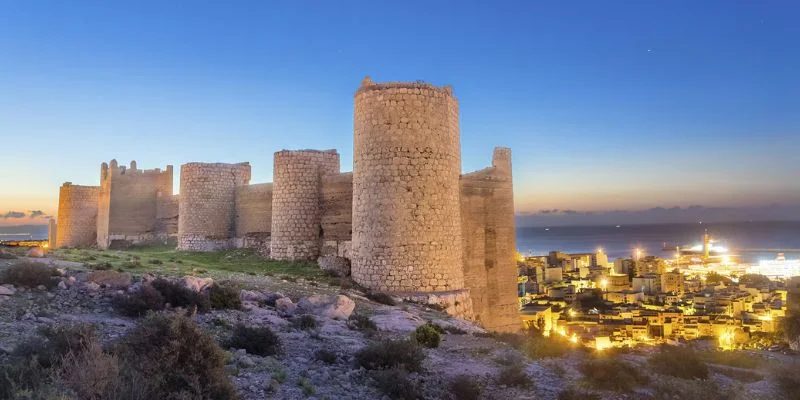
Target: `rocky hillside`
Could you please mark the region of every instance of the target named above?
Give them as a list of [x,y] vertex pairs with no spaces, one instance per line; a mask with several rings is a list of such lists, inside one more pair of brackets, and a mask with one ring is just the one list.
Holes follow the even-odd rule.
[[[205,264],[198,266],[196,256],[177,253],[94,252],[62,253],[50,258],[0,258],[0,342],[0,359],[8,370],[26,354],[20,351],[46,327],[72,327],[90,324],[102,347],[97,354],[108,354],[123,369],[134,365],[119,350],[152,327],[154,314],[188,318],[222,355],[220,367],[236,395],[208,395],[188,383],[189,398],[374,399],[378,398],[423,399],[555,399],[726,398],[784,398],[782,388],[794,381],[768,379],[774,361],[743,366],[732,362],[704,363],[706,375],[682,376],[650,360],[657,351],[651,348],[621,353],[595,354],[549,338],[489,334],[468,321],[459,320],[424,305],[404,303],[385,295],[364,293],[346,280],[309,273],[304,265],[295,276],[289,267],[272,265],[283,273],[253,273],[248,256],[233,252]],[[51,366],[33,389],[16,380],[14,392],[4,392],[7,398],[107,398],[97,386],[110,385],[108,377],[94,385],[95,395],[85,395],[84,383],[97,377],[83,377],[79,386]],[[195,363],[213,362],[215,350],[210,351]],[[31,392],[56,393],[55,397],[29,397]],[[236,258],[247,258],[248,267],[237,267]],[[45,335],[45,343],[56,343],[52,336]],[[138,265],[124,267],[133,260],[139,260]]]

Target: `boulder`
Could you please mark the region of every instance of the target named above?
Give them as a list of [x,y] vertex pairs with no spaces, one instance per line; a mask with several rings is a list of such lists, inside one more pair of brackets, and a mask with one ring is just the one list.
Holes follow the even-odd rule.
[[342,295],[312,295],[312,296],[301,298],[296,305],[304,312],[328,318],[334,319],[347,320],[352,313],[355,307],[355,302],[346,296]]
[[250,301],[258,303],[261,302],[267,302],[268,294],[259,291],[253,290],[246,290],[244,289],[240,291],[240,299],[243,301]]
[[0,286],[0,296],[10,296],[16,293],[16,289],[12,286],[8,285],[2,285],[4,286]]
[[184,286],[198,293],[210,288],[214,283],[212,278],[204,278],[192,276],[185,276],[183,279]]
[[341,277],[346,277],[350,275],[351,267],[350,260],[343,257],[333,256],[323,256],[318,258],[317,262],[320,268],[325,271],[334,276]]
[[418,326],[423,325],[426,321],[419,316],[408,312],[396,309],[391,309],[384,312],[373,315],[370,318],[376,325],[379,330],[393,332],[399,332],[404,333],[414,331]]
[[127,288],[132,283],[132,277],[130,273],[124,272],[119,272],[111,270],[102,270],[98,271],[94,271],[88,275],[88,280],[102,286],[111,288],[122,289]]
[[100,289],[100,285],[94,282],[88,281],[90,282],[85,283],[84,287],[89,290],[91,291],[95,291],[99,289]]
[[45,252],[43,248],[39,247],[34,247],[30,249],[29,249],[27,253],[28,258],[29,257],[36,258],[41,258],[45,257]]
[[64,280],[60,280],[58,284],[58,289],[63,290],[69,289],[68,288],[68,287]]
[[286,297],[282,297],[275,300],[275,305],[276,309],[280,314],[285,315],[293,315],[297,309],[297,305],[292,302],[290,298]]

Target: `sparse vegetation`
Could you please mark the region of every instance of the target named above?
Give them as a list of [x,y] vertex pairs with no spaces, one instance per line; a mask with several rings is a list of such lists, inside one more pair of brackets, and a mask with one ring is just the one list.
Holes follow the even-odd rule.
[[588,383],[594,387],[600,389],[622,391],[626,392],[630,391],[638,385],[649,383],[649,378],[641,373],[636,367],[626,362],[613,358],[599,358],[601,359],[587,360],[581,363],[578,368],[584,375]]
[[528,388],[532,386],[532,381],[525,371],[525,364],[521,363],[514,363],[504,366],[500,371],[498,378],[498,383],[506,386],[513,387]]
[[58,283],[56,270],[52,268],[39,263],[31,262],[24,262],[13,265],[0,273],[0,284],[11,284],[18,286],[29,288],[35,288],[41,285],[49,289],[55,287]]
[[436,329],[437,327],[430,323],[426,323],[418,327],[411,335],[412,340],[426,347],[431,348],[435,348],[439,346],[441,339],[440,332]]
[[709,375],[709,369],[706,363],[701,359],[696,351],[690,347],[679,347],[666,345],[662,345],[657,353],[650,357],[649,363],[654,371],[660,374],[687,379],[707,379]]
[[369,299],[375,302],[386,305],[393,306],[397,304],[393,297],[385,293],[375,292],[368,292],[365,296]]
[[293,328],[300,330],[308,330],[317,328],[319,324],[315,317],[309,314],[304,314],[294,318],[291,323]]
[[405,369],[399,368],[391,368],[391,369],[372,371],[371,376],[375,383],[376,387],[382,391],[386,395],[392,399],[403,400],[415,400],[421,397],[421,392],[417,383],[410,378],[408,373]]
[[161,293],[167,303],[174,307],[183,307],[189,309],[196,307],[196,311],[200,313],[207,312],[210,308],[210,300],[206,294],[196,293],[177,282],[173,282],[162,278],[159,278],[152,282],[152,286]]
[[761,357],[746,353],[733,351],[708,351],[697,354],[708,363],[725,365],[733,367],[750,369],[754,369],[763,365],[764,361]]
[[363,348],[356,353],[356,359],[359,365],[370,370],[380,369],[401,368],[411,372],[416,372],[422,369],[422,362],[425,358],[425,354],[422,348],[417,344],[410,340],[386,340],[372,343]]
[[315,359],[323,362],[326,364],[333,364],[337,362],[338,356],[334,351],[325,349],[320,349],[315,352]]
[[584,390],[570,387],[559,392],[557,399],[560,400],[601,400],[601,397],[597,394]]
[[660,376],[650,385],[653,389],[653,400],[673,400],[677,399],[684,400],[727,400],[733,397],[731,392],[727,390],[723,390],[717,383],[712,380],[703,381],[699,380],[690,380],[670,377],[668,376]]
[[244,349],[249,353],[264,356],[268,356],[278,354],[281,350],[280,338],[268,327],[249,327],[242,325],[238,325],[235,329],[232,337],[228,343],[228,348]]
[[159,291],[149,285],[142,285],[136,292],[123,294],[115,296],[112,300],[112,305],[120,314],[131,317],[139,317],[144,315],[149,311],[159,311],[164,309],[165,305],[165,300]]
[[773,368],[770,375],[778,388],[787,399],[796,399],[800,398],[800,375],[798,375],[796,367],[787,365],[775,368]]
[[527,335],[520,349],[533,359],[551,358],[562,357],[569,351],[575,348],[576,345],[568,341],[565,337],[557,336],[546,337],[539,335]]
[[97,263],[92,263],[86,264],[87,268],[92,269],[90,270],[101,271],[110,270],[114,269],[114,267],[111,263],[107,262],[101,262]]
[[210,289],[209,293],[210,305],[212,309],[237,309],[241,308],[242,303],[239,295],[239,291],[232,287],[224,285],[220,285],[214,284]]
[[468,375],[458,375],[449,382],[449,390],[456,400],[479,400],[482,389],[481,386],[477,381],[476,377]]
[[374,331],[378,329],[376,325],[367,315],[356,313],[352,313],[347,322],[348,327],[351,329],[363,331]]

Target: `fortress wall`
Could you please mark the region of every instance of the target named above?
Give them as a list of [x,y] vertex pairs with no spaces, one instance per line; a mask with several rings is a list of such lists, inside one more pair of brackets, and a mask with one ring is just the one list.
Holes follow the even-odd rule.
[[159,169],[145,170],[136,169],[136,161],[131,161],[130,168],[118,165],[115,159],[108,165],[103,163],[101,170],[101,192],[98,213],[98,238],[97,243],[99,248],[118,247],[126,247],[131,244],[146,242],[155,240],[158,236],[156,231],[158,206],[158,193],[172,194],[172,184],[173,168],[169,164],[163,172]]
[[314,259],[318,258],[321,224],[320,194],[322,176],[339,174],[339,154],[334,150],[319,151],[315,150],[300,150],[294,151],[285,150],[274,153],[274,181],[273,185],[270,258],[282,260],[293,260]]
[[157,205],[155,231],[157,236],[164,239],[177,237],[178,232],[179,206],[179,201],[180,195],[174,195],[159,191],[157,194]]
[[212,251],[233,247],[232,239],[235,233],[236,206],[235,202],[236,186],[249,184],[251,170],[249,162],[235,164],[215,163],[189,163],[181,166],[179,211],[178,222],[178,249],[193,251]]
[[237,186],[236,191],[236,218],[235,225],[236,247],[256,248],[265,255],[269,254],[272,211],[272,183]]
[[517,269],[515,257],[515,227],[510,148],[495,148],[493,158],[492,167],[486,169],[463,175],[461,181],[461,220],[463,237],[464,269],[465,284],[470,293],[475,318],[490,330],[515,332],[521,329],[517,296]]
[[391,292],[449,292],[462,290],[464,286],[460,207],[460,149],[458,104],[449,87],[441,88],[421,83],[398,83],[376,84],[367,78],[355,94],[354,133],[352,276],[356,282],[370,289]]
[[352,211],[353,189],[353,176],[351,172],[334,175],[329,175],[322,178],[321,199],[321,215],[322,239],[321,255],[336,255],[349,258],[350,254],[349,248],[352,235]]
[[71,182],[66,182],[60,187],[56,241],[56,247],[90,247],[96,243],[96,223],[100,188],[96,186],[86,186],[72,185]]

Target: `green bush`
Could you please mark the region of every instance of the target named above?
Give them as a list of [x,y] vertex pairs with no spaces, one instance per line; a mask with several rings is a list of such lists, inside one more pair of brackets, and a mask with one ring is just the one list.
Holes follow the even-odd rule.
[[415,381],[411,380],[407,371],[401,368],[391,368],[391,369],[372,371],[370,375],[374,381],[377,388],[387,396],[392,399],[401,400],[416,400],[422,397],[421,392],[418,385]]
[[55,269],[39,263],[31,262],[25,262],[16,264],[6,269],[0,273],[0,284],[11,284],[18,286],[29,288],[35,288],[42,285],[50,290],[58,284],[57,273]]
[[133,293],[116,295],[112,300],[112,305],[120,314],[131,317],[137,317],[145,315],[149,311],[159,311],[165,309],[165,300],[159,291],[149,285],[145,284],[140,289]]
[[228,354],[220,348],[213,339],[202,331],[196,324],[183,314],[151,313],[115,346],[115,354],[124,362],[121,370],[127,377],[127,382],[136,382],[142,380],[148,384],[147,398],[157,399],[205,399],[224,400],[237,398],[235,390],[224,367]]
[[515,364],[507,365],[502,368],[498,377],[498,383],[505,386],[514,387],[528,388],[532,385],[532,381],[525,371],[525,365],[521,363],[513,363]]
[[239,291],[229,286],[218,285],[214,284],[209,291],[209,296],[211,308],[216,309],[240,309],[242,304],[239,294]]
[[177,282],[173,282],[160,278],[152,282],[152,286],[161,293],[167,303],[174,307],[181,307],[189,309],[196,307],[197,312],[204,313],[210,309],[210,301],[207,295],[200,293],[196,293]]
[[365,331],[373,331],[377,330],[377,325],[367,316],[362,314],[354,313],[348,318],[347,324],[350,329]]
[[378,303],[391,306],[395,306],[396,302],[393,297],[385,293],[375,292],[366,292],[366,297],[371,300]]
[[422,362],[425,358],[425,354],[422,348],[417,344],[410,340],[383,340],[385,341],[375,342],[370,344],[358,351],[355,356],[359,365],[367,369],[373,370],[379,369],[402,368],[411,372],[416,372],[422,370]]
[[648,361],[654,371],[661,374],[686,379],[707,379],[709,375],[709,369],[706,363],[701,359],[693,348],[689,347],[678,347],[666,345],[662,345],[657,353],[650,357]]
[[244,349],[249,353],[264,356],[268,356],[278,354],[281,350],[281,345],[280,338],[268,327],[249,327],[242,325],[238,325],[235,329],[232,337],[228,343],[228,348]]
[[449,390],[456,400],[479,400],[482,389],[475,376],[465,375],[458,375],[449,382]]
[[321,361],[326,364],[334,364],[338,358],[337,354],[333,351],[325,349],[320,349],[315,352],[315,359]]
[[440,334],[434,325],[427,323],[418,327],[411,335],[412,340],[426,347],[431,348],[436,348],[440,345],[441,338]]
[[578,365],[578,369],[585,377],[589,384],[598,389],[622,391],[626,392],[631,390],[639,384],[645,384],[649,382],[648,377],[640,373],[638,369],[632,365],[626,362],[612,358],[601,358],[603,359],[587,360]]
[[291,323],[293,328],[300,330],[308,330],[317,328],[319,324],[315,317],[309,314],[304,314],[294,318]]

